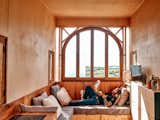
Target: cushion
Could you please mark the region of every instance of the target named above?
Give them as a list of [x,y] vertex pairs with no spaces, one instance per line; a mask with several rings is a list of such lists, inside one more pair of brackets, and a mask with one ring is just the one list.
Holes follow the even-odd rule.
[[42,101],[44,106],[57,107],[58,108],[57,111],[57,119],[61,113],[62,109],[56,98],[52,95],[51,95],[47,98],[43,99],[43,101]]
[[118,95],[114,103],[114,105],[117,105],[120,99],[121,95]]
[[32,101],[33,99],[33,105],[42,105],[42,101],[43,99],[48,97],[47,93],[45,92],[43,92],[40,96],[36,97],[33,97]]
[[23,113],[24,112],[57,112],[57,107],[53,107],[43,106],[32,106],[21,104],[20,103],[20,107]]
[[57,93],[57,97],[61,104],[61,105],[65,106],[63,105],[69,105],[69,104],[72,100],[67,91],[63,86]]
[[58,91],[59,91],[61,87],[57,84],[58,85],[55,85],[51,86],[51,95],[52,95],[56,96]]
[[107,107],[103,105],[91,105],[87,106],[78,106],[74,107],[76,106],[73,107],[74,111],[74,114],[79,114],[94,115],[98,114],[105,115],[128,115],[132,114],[130,112],[130,107],[128,106],[122,106],[124,107],[119,106],[115,106]]
[[127,100],[129,96],[129,93],[127,89],[126,88],[122,88],[120,97],[118,102],[117,105],[120,106],[124,105]]

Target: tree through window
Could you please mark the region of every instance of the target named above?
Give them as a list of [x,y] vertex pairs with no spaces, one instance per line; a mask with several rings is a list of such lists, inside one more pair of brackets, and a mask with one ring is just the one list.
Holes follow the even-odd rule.
[[[62,51],[62,76],[63,80],[75,79],[76,80],[87,80],[94,79],[111,80],[113,79],[118,80],[122,80],[123,60],[123,46],[122,35],[118,32],[120,32],[121,28],[117,28],[111,29],[99,27],[85,27],[74,30],[71,34],[69,34],[65,39],[63,42]],[[120,34],[117,36],[115,34]]]

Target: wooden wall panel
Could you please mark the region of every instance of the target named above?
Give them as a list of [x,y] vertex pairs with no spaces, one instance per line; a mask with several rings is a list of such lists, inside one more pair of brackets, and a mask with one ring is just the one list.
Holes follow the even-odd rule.
[[0,34],[6,36],[7,36],[8,32],[8,20],[9,18],[8,19],[9,15],[9,8],[7,7],[9,7],[8,3],[9,5],[9,0],[0,0]]
[[8,117],[17,113],[20,112],[19,105],[20,103],[28,105],[31,105],[31,101],[33,97],[40,95],[41,93],[45,91],[49,94],[50,92],[50,86],[53,84],[51,84],[47,86],[37,90],[33,92],[18,99],[10,103],[0,106],[0,120],[6,120]]
[[86,115],[74,115],[73,117],[72,115],[72,120],[86,120]]
[[101,120],[132,120],[131,117],[131,115],[102,115]]
[[[78,82],[74,81],[76,82],[72,81],[74,82],[70,81],[71,82],[66,81],[68,82],[63,82],[61,83],[63,87],[64,86],[66,88],[73,99],[80,99],[80,90],[84,90],[85,86],[90,85],[88,86],[93,86],[95,82]],[[101,82],[100,88],[101,92],[102,90],[104,94],[105,93],[109,92],[116,87],[121,85],[123,83],[121,82]]]
[[90,26],[117,26],[115,27],[120,26],[129,26],[129,18],[97,18],[89,17],[91,18],[79,17],[56,17],[56,26],[59,27],[75,27]]
[[[54,52],[55,46],[54,35],[55,25],[53,16],[48,10],[40,1],[41,0],[9,0],[9,10],[8,33],[8,44],[8,48],[7,75],[7,103],[11,102],[16,99],[20,98],[22,96],[27,94],[48,84],[48,50],[53,50]],[[1,2],[0,4],[0,9],[1,7]]]
[[160,19],[160,6],[159,8],[160,1],[158,0],[144,0],[144,2],[140,9],[132,16],[131,20],[132,46],[132,50],[137,50],[137,58],[138,64],[141,64],[144,68],[145,72],[149,75],[147,76],[151,76],[151,74],[160,75],[159,69],[160,63],[160,58],[159,54],[160,48],[160,29],[159,31],[160,25],[159,23]]
[[80,114],[76,115],[73,115],[72,120],[132,120],[131,117],[131,115],[83,115],[85,114],[79,115]]
[[131,16],[139,7],[143,2],[145,0],[75,0],[42,0],[51,11],[57,16],[85,16],[89,17],[93,16],[100,17],[122,17]]

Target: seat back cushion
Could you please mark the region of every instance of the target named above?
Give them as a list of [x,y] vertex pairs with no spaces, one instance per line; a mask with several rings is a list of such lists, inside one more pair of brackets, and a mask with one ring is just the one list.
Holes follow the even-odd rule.
[[62,111],[62,109],[59,103],[56,98],[52,95],[51,95],[47,98],[43,99],[43,101],[42,101],[44,106],[57,107],[58,108],[57,111],[57,118],[58,118]]
[[61,105],[66,106],[64,105],[69,105],[69,104],[72,100],[66,89],[63,87],[57,92],[57,97],[61,104]]
[[120,106],[124,105],[128,99],[129,95],[129,93],[127,89],[125,88],[124,87],[121,91],[121,94],[118,102],[117,105]]
[[51,95],[57,96],[57,93],[61,88],[58,84],[56,85],[51,86]]
[[33,100],[33,105],[42,105],[42,101],[43,99],[48,97],[47,93],[45,92],[43,92],[40,96],[34,97],[33,96],[32,102]]

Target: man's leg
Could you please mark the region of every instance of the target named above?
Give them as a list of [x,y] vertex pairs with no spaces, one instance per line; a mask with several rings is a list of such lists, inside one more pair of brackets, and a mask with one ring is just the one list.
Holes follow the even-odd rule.
[[71,103],[68,105],[72,106],[76,106],[89,105],[97,105],[98,103],[98,102],[97,98],[98,100],[97,96],[93,96],[92,98],[82,100],[70,102]]
[[85,91],[83,98],[86,99],[94,97],[92,96],[97,96],[97,95],[93,89],[92,90],[91,86],[86,86]]

